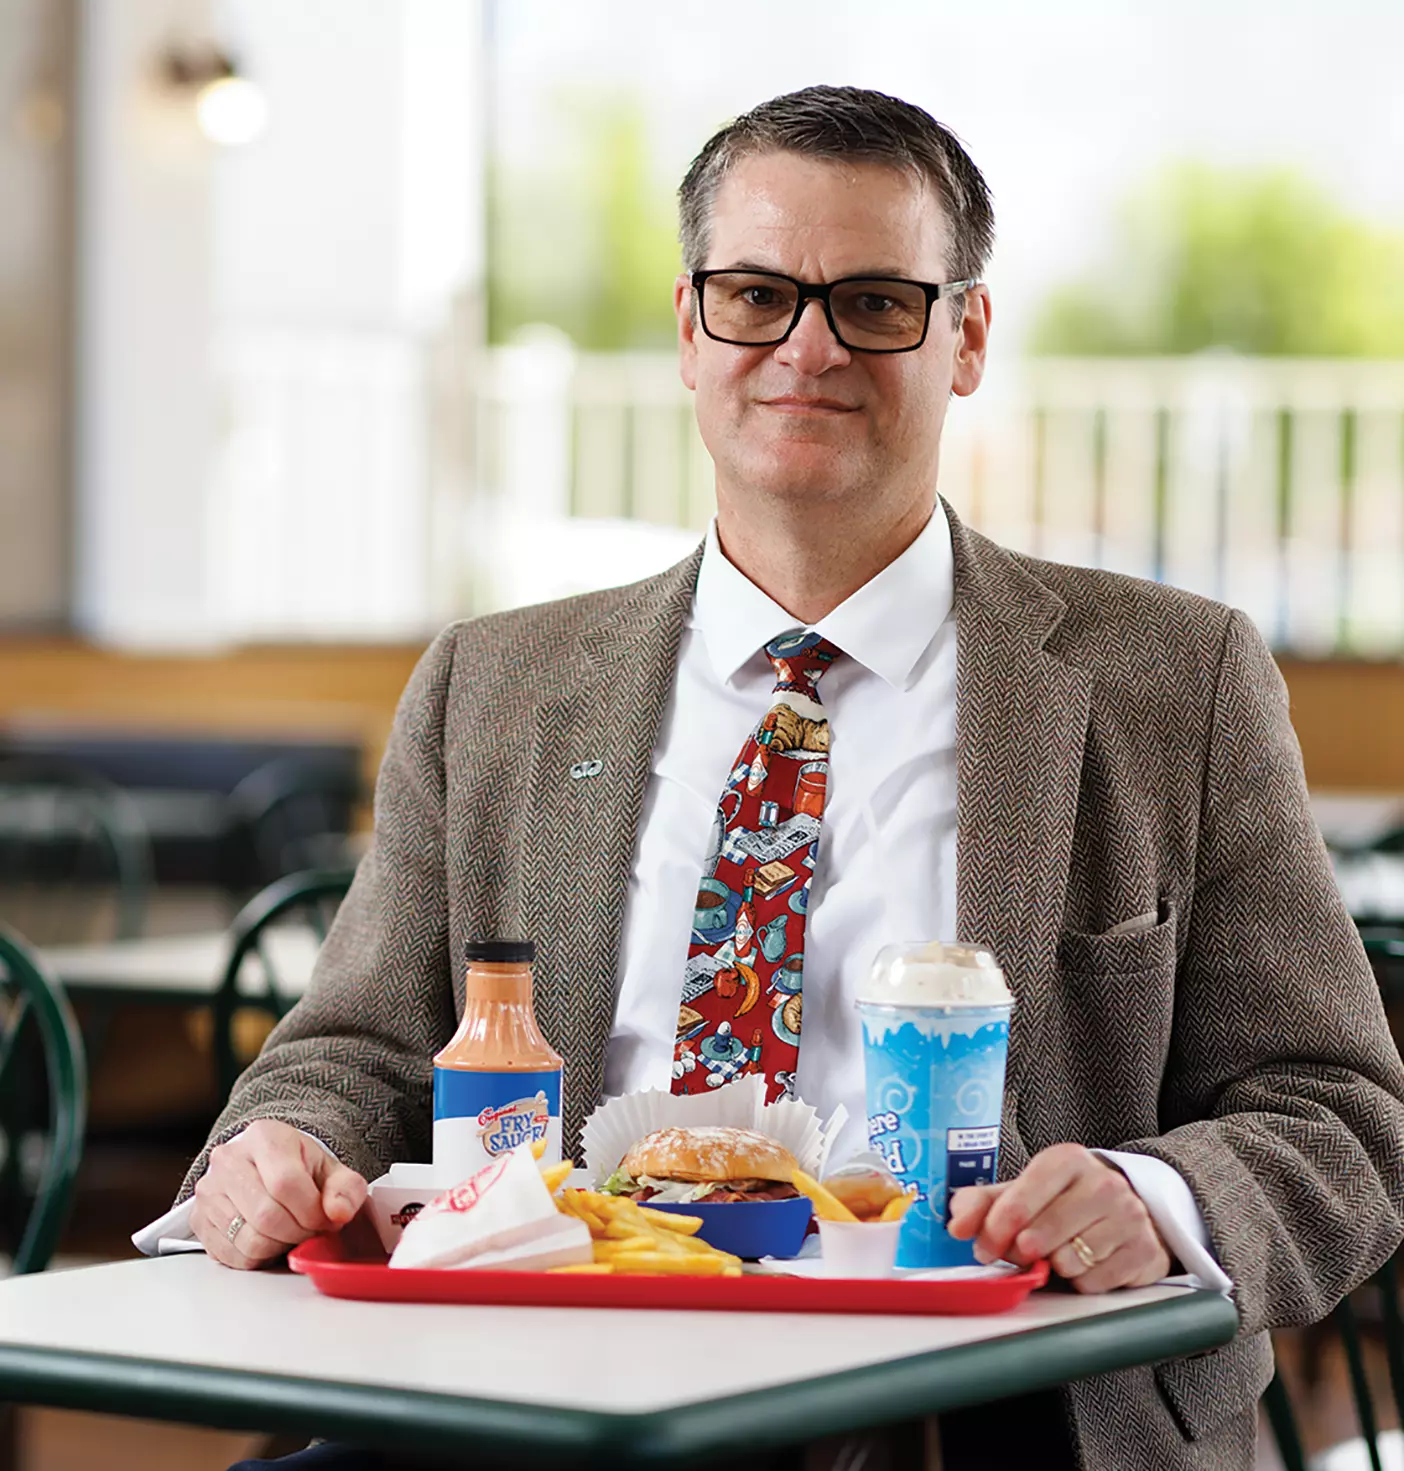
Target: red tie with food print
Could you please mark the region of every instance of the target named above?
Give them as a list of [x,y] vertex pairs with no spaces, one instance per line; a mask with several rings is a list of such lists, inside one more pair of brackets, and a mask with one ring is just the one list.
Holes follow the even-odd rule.
[[676,1035],[672,1092],[697,1093],[754,1072],[765,1076],[767,1103],[794,1094],[801,1026],[804,931],[827,788],[830,727],[816,686],[840,651],[815,632],[787,632],[765,646],[778,677],[771,708],[741,750],[719,803],[708,857],[698,892]]

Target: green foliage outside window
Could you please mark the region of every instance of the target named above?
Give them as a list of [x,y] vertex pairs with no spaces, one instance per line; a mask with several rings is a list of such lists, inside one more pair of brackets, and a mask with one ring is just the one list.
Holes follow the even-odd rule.
[[1352,216],[1320,188],[1291,170],[1233,171],[1185,163],[1168,170],[1124,207],[1113,253],[1106,268],[1055,291],[1037,320],[1030,344],[1037,353],[1087,355],[1174,355],[1221,347],[1247,354],[1340,357],[1404,357],[1404,236]]
[[1125,206],[1108,269],[1055,291],[1042,309],[1031,340],[1034,352],[1116,356],[1191,353],[1217,346],[1263,356],[1404,357],[1404,235],[1353,217],[1318,186],[1288,169],[1244,173],[1190,163],[1171,169]]
[[582,349],[603,351],[667,347],[676,339],[670,292],[680,264],[673,196],[654,176],[645,120],[636,104],[566,101],[568,125],[560,135],[571,140],[551,171],[516,175],[496,166],[490,178],[491,264],[489,287],[489,337],[494,343],[507,340],[522,327],[543,322],[565,331]]

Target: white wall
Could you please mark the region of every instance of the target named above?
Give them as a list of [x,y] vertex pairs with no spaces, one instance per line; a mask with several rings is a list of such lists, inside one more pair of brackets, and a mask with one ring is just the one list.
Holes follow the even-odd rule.
[[207,357],[212,292],[209,148],[196,129],[193,113],[158,87],[152,74],[159,48],[171,37],[203,34],[203,0],[80,0],[79,68],[78,303],[76,547],[76,621],[80,630],[102,642],[160,646],[205,641],[213,632],[206,599],[205,489],[211,430]]
[[[82,0],[79,623],[99,641],[150,647],[262,638],[413,637],[439,621],[453,567],[442,531],[468,491],[462,455],[439,421],[472,408],[455,390],[481,313],[473,308],[483,271],[479,6],[467,0]],[[221,43],[268,98],[268,127],[250,146],[221,151],[197,132],[192,100],[156,85],[153,69],[165,43]]]

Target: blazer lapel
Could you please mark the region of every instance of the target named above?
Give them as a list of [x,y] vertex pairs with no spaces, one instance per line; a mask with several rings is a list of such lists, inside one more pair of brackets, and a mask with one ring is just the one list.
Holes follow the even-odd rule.
[[539,704],[535,713],[521,861],[511,871],[516,901],[506,907],[539,943],[537,1011],[544,1032],[566,1059],[564,1125],[567,1151],[573,1149],[583,1117],[599,1098],[603,1085],[606,1045],[612,1024],[622,919],[637,830],[659,724],[674,678],[678,647],[694,591],[701,549],[687,560],[641,586],[635,596],[580,637],[579,658],[562,661],[564,692]]
[[1016,997],[1006,1089],[1006,1139],[1012,1146],[1001,1160],[1001,1175],[1016,1173],[1025,1155],[1017,1131],[1017,1093],[1027,1066],[1021,1013],[1031,1014],[1051,977],[1069,868],[1090,699],[1091,677],[1043,648],[1065,614],[1065,604],[1008,553],[962,526],[949,507],[955,566],[955,611],[958,629],[957,718],[958,774],[957,877],[957,926],[960,939],[989,947],[999,959]]

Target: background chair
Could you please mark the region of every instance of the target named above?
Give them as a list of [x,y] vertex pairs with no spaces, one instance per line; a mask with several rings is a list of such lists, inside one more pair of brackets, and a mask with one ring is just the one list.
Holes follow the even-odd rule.
[[1273,1376],[1262,1402],[1286,1471],[1394,1471],[1404,1465],[1404,1437],[1398,1429],[1381,1432],[1362,1347],[1362,1328],[1378,1325],[1382,1331],[1392,1394],[1400,1421],[1404,1424],[1404,1318],[1400,1315],[1398,1261],[1391,1258],[1359,1292],[1342,1300],[1326,1323],[1339,1337],[1344,1354],[1361,1435],[1306,1459],[1289,1393],[1279,1373]]
[[139,811],[126,792],[95,772],[61,758],[19,757],[0,759],[0,915],[36,945],[137,937],[142,931],[152,875],[151,842]]
[[[12,932],[0,927],[0,1151],[0,1248],[10,1259],[10,1271],[17,1274],[41,1270],[49,1262],[68,1216],[82,1148],[87,1099],[85,1052],[74,1016],[58,983],[45,972],[31,949]],[[35,1085],[42,1071],[45,1099],[44,1118],[34,1116]]]
[[233,892],[261,889],[284,876],[316,870],[324,872],[353,866],[347,845],[352,819],[363,793],[359,775],[341,763],[314,760],[303,756],[282,756],[264,763],[239,781],[227,798],[226,830],[222,842],[226,886]]
[[[354,876],[350,868],[293,873],[270,884],[246,904],[231,926],[231,950],[213,1007],[214,1025],[213,1044],[219,1100],[226,1099],[242,1067],[235,1038],[236,1020],[241,1011],[253,1009],[276,1021],[289,1011],[298,998],[281,977],[268,937],[275,929],[301,926],[311,932],[319,945],[324,940]],[[265,986],[263,995],[247,995],[240,990],[239,975],[251,958],[256,960]]]

